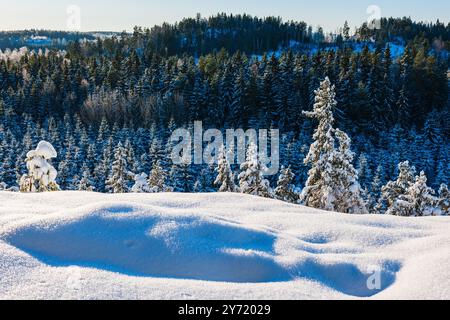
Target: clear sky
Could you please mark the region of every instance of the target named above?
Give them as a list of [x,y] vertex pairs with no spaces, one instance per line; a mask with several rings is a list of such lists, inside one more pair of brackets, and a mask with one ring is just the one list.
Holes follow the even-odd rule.
[[444,22],[449,22],[450,16],[450,0],[444,0],[335,0],[125,0],[8,0],[0,0],[0,30],[42,29],[67,30],[71,16],[66,12],[70,5],[76,5],[81,9],[80,22],[81,31],[131,31],[135,25],[148,27],[165,22],[175,22],[184,17],[193,16],[199,12],[205,17],[219,12],[234,13],[247,13],[259,16],[276,15],[288,20],[304,21],[313,26],[322,25],[326,31],[335,31],[345,20],[349,21],[351,26],[359,25],[368,19],[367,8],[371,5],[377,5],[381,10],[381,16],[385,17],[394,16],[411,16],[414,20],[433,21],[439,19]]

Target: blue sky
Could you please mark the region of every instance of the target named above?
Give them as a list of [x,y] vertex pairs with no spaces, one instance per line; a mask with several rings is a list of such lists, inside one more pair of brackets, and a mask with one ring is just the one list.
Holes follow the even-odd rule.
[[260,16],[278,15],[286,19],[302,20],[314,26],[321,25],[328,31],[334,31],[347,19],[352,26],[359,25],[369,17],[366,11],[369,5],[377,5],[381,10],[381,16],[411,16],[414,20],[435,21],[438,17],[441,21],[449,22],[450,0],[431,0],[427,1],[409,0],[348,0],[344,1],[332,0],[184,0],[130,0],[126,1],[114,0],[24,0],[16,1],[0,0],[0,30],[5,30],[38,28],[66,30],[68,17],[67,8],[71,5],[77,5],[81,10],[81,30],[86,31],[120,31],[125,30],[130,31],[136,25],[148,27],[165,22],[174,22],[186,16],[194,16],[198,11],[205,17],[219,12],[236,13],[247,13]]

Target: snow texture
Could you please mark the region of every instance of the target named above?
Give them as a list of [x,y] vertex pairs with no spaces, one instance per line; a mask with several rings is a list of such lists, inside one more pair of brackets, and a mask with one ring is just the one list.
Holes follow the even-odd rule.
[[[450,221],[448,217],[407,218],[385,215],[350,215],[326,212],[273,200],[238,194],[225,193],[207,194],[101,194],[85,192],[64,192],[33,194],[0,192],[0,299],[270,299],[450,299]],[[380,288],[373,290],[367,285],[375,269],[379,272]]]

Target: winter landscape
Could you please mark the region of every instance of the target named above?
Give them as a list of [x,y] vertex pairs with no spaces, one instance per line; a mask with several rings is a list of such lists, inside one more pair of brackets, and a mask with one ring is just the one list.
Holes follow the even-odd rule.
[[[219,300],[450,299],[450,22],[423,22],[409,18],[373,18],[352,27],[346,20],[334,31],[276,17],[224,14],[201,16],[147,28],[136,27],[130,32],[25,30],[0,32],[0,299],[92,299]],[[70,27],[81,21],[81,11],[71,5],[68,10]]]

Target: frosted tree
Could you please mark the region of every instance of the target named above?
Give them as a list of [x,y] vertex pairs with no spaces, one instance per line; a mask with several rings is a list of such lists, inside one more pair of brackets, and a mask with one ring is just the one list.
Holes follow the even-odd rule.
[[[313,167],[309,170],[306,185],[301,195],[301,201],[307,206],[320,209],[345,213],[368,213],[361,195],[361,190],[358,180],[358,174],[352,164],[354,156],[350,149],[350,138],[343,132],[338,129],[333,128],[334,119],[332,110],[337,106],[335,88],[330,82],[327,77],[320,85],[319,89],[315,91],[315,102],[313,112],[303,112],[308,117],[317,120],[319,124],[313,136],[314,141],[311,146],[309,152],[304,161],[305,164]],[[339,145],[338,149],[335,145]]]
[[306,206],[333,211],[335,198],[333,196],[330,183],[332,182],[330,161],[335,151],[335,142],[333,126],[334,121],[333,110],[337,104],[335,96],[335,88],[331,84],[327,77],[320,85],[319,89],[315,91],[315,102],[313,112],[303,112],[307,117],[318,120],[319,124],[313,136],[314,141],[310,148],[309,152],[304,161],[305,164],[313,166],[308,173],[308,179],[301,195],[301,200]]
[[110,193],[127,193],[129,190],[128,185],[129,181],[133,178],[133,174],[128,171],[127,156],[127,152],[120,142],[117,146],[114,151],[114,160],[112,165],[112,169],[109,177],[106,183],[106,191]]
[[218,174],[215,180],[214,184],[219,187],[219,192],[237,192],[237,187],[235,183],[235,176],[231,169],[229,161],[229,157],[231,152],[231,149],[227,154],[225,147],[222,147],[219,152],[218,159],[218,165],[216,170]]
[[206,193],[216,192],[217,190],[214,183],[215,183],[216,175],[216,166],[214,162],[212,162],[201,169],[197,176],[197,179],[194,186],[194,192],[208,192]]
[[171,192],[172,190],[170,187],[166,186],[166,181],[167,177],[166,173],[161,166],[161,163],[162,162],[158,161],[153,164],[152,172],[151,170],[150,176],[148,179],[148,183],[150,190],[149,192],[154,193]]
[[387,212],[387,214],[402,216],[428,216],[434,214],[437,201],[437,198],[434,197],[435,191],[431,188],[427,186],[427,178],[425,172],[422,171],[419,176],[417,176],[414,184],[409,187],[404,195],[400,195],[391,208]]
[[274,192],[276,198],[280,200],[292,203],[296,203],[299,199],[299,195],[295,191],[295,187],[294,183],[295,176],[292,171],[290,167],[286,168],[282,167],[277,184],[277,186]]
[[447,185],[443,184],[440,187],[439,192],[438,207],[442,215],[450,215],[450,192]]
[[239,176],[239,182],[240,190],[242,193],[268,198],[272,198],[272,193],[269,181],[264,178],[262,171],[262,167],[259,159],[257,147],[254,143],[250,143],[248,147],[246,160],[241,166],[242,171]]
[[0,182],[0,191],[6,191],[7,190],[7,186],[6,183],[2,182]]
[[175,192],[186,193],[193,192],[195,182],[194,173],[192,168],[190,164],[184,163],[179,164],[173,164],[170,171],[169,176],[170,183],[173,188]]
[[48,162],[49,160],[57,157],[57,153],[52,145],[45,141],[41,141],[35,150],[28,152],[26,158],[26,166],[28,170],[28,174],[23,175],[20,180],[20,192],[34,192],[57,191],[60,189],[57,183],[56,184],[57,173],[56,169]]
[[93,176],[92,175],[88,166],[86,165],[88,164],[84,164],[81,170],[82,170],[82,175],[80,180],[78,184],[78,190],[81,191],[87,191],[91,192],[95,190],[94,183],[91,178]]
[[399,174],[397,180],[388,182],[381,190],[381,196],[376,207],[376,211],[381,214],[386,213],[389,209],[393,207],[399,197],[406,194],[408,189],[414,184],[416,171],[415,167],[410,165],[409,161],[404,161],[406,162],[401,162],[398,166]]
[[135,175],[135,179],[134,177],[135,182],[131,189],[132,192],[135,193],[148,193],[150,192],[150,188],[147,180],[148,176],[147,174],[143,173]]
[[351,150],[351,141],[348,135],[337,128],[335,132],[339,145],[338,152],[335,152],[332,163],[333,170],[331,174],[333,178],[332,182],[333,188],[336,192],[335,202],[334,200],[335,211],[346,213],[361,214],[366,214],[368,213],[365,202],[363,198],[363,192],[358,181],[358,173],[352,163],[354,158],[354,154]]

